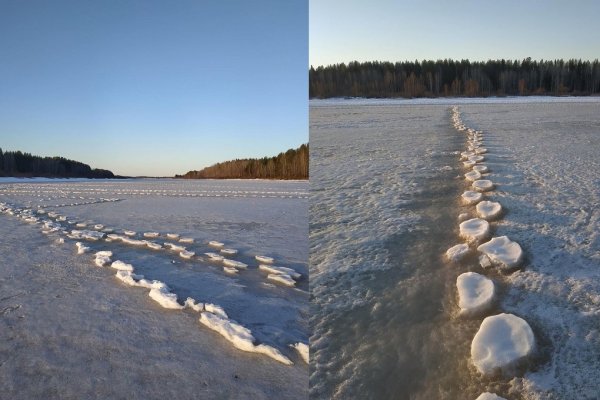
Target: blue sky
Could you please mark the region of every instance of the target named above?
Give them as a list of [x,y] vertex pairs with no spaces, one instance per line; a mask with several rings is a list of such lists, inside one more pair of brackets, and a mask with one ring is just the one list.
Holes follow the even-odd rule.
[[462,0],[395,1],[391,0],[366,1],[360,0],[310,0],[310,65],[316,66],[353,61],[395,61],[451,58],[476,60],[499,59],[523,59],[527,57],[538,59],[578,58],[592,60],[600,57],[600,31],[597,20],[600,15],[600,1],[584,0],[573,1],[539,0],[468,1]]
[[0,0],[0,146],[4,150],[20,150],[42,155],[60,155],[126,175],[168,176],[233,158],[272,156],[308,141],[307,69],[308,57],[308,0],[260,0],[256,1],[184,0],[114,0],[32,1]]

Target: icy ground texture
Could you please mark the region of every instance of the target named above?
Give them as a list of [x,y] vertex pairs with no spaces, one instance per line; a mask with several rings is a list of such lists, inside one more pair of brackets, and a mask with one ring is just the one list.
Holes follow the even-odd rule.
[[540,346],[541,361],[536,370],[510,382],[512,388],[525,399],[597,399],[600,379],[600,209],[600,99],[557,99],[543,103],[529,102],[522,104],[466,104],[460,107],[465,122],[485,132],[486,147],[489,151],[486,162],[493,174],[493,180],[497,187],[487,198],[501,203],[507,214],[495,224],[494,236],[507,236],[518,243],[525,252],[524,268],[506,277],[508,292],[502,296],[501,309],[525,317],[532,327]]
[[[145,246],[133,246],[122,241],[81,240],[91,251],[77,256],[76,239],[65,238],[65,245],[54,244],[59,233],[40,234],[41,225],[29,224],[8,215],[0,215],[0,310],[7,310],[0,317],[0,389],[7,398],[166,398],[281,398],[300,399],[308,397],[308,369],[301,356],[290,344],[308,343],[307,220],[307,182],[142,180],[33,183],[29,183],[0,184],[0,201],[34,209],[42,204],[47,214],[54,211],[73,222],[85,222],[89,230],[99,223],[121,235],[125,229],[137,232],[130,240],[142,241],[144,232],[159,232],[158,244],[174,240],[165,233],[175,233],[194,242],[182,244],[197,255],[188,261],[172,250],[153,250]],[[188,297],[202,303],[213,315],[221,306],[232,320],[251,332],[256,341],[252,344],[270,346],[295,363],[290,367],[262,354],[254,354],[238,350],[224,337],[199,322],[200,314],[190,306],[184,310],[163,309],[160,302],[168,300],[160,292],[149,298],[149,288],[130,286],[139,275],[166,283],[181,306]],[[268,281],[254,255],[266,255],[275,259],[278,266],[290,268],[302,275],[293,289]],[[215,249],[208,245],[208,240],[217,240],[240,251],[231,257],[249,267],[235,275],[224,274],[222,262],[213,262],[203,254]],[[94,261],[97,251],[112,251],[112,261],[122,261],[97,268]],[[66,202],[90,204],[55,207]],[[114,202],[100,202],[100,198],[119,198]],[[137,276],[128,276],[129,264]]]
[[442,261],[438,256],[457,243],[451,232],[456,223],[454,200],[462,193],[455,178],[460,172],[449,166],[456,164],[457,150],[465,142],[448,123],[448,106],[354,106],[350,103],[310,107],[311,160],[310,264],[311,296],[311,396],[317,399],[382,398],[438,398],[438,371],[456,371],[448,366],[446,342],[437,336],[438,319],[443,317],[444,299],[439,296],[450,280],[440,268]]
[[490,316],[484,319],[478,331],[473,339],[471,347],[471,355],[476,368],[483,374],[492,374],[500,372],[506,372],[515,367],[517,363],[523,360],[532,353],[535,347],[535,341],[533,333],[528,323],[521,318],[511,314],[502,313],[498,315]]

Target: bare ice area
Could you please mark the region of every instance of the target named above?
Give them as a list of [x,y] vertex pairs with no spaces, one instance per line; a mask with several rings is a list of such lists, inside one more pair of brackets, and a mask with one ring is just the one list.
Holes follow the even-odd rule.
[[[311,101],[310,112],[312,184],[311,221],[311,396],[317,399],[464,399],[555,400],[598,399],[600,376],[600,207],[600,98],[506,98],[500,99],[339,100]],[[489,286],[461,283],[466,305],[486,304],[480,315],[461,317],[456,277],[473,271],[494,281],[493,297]],[[516,320],[491,319],[507,333],[498,338],[486,323],[471,354],[473,342],[485,318],[505,314],[525,321],[532,335]],[[473,130],[458,131],[450,122],[450,105],[459,104],[463,124]],[[461,241],[459,223],[478,218],[490,219],[487,229],[481,221],[464,227]],[[482,176],[472,183],[464,175],[474,170]],[[520,339],[501,341],[515,331]],[[509,373],[493,373],[507,368]],[[472,239],[477,243],[460,243]]]
[[[308,246],[307,233],[308,186],[307,182],[260,181],[133,180],[125,181],[18,180],[14,183],[0,183],[0,311],[0,395],[11,399],[58,398],[220,399],[224,398],[305,399],[308,394],[308,369],[303,356],[294,346],[299,343],[308,343]],[[272,283],[260,268],[256,255],[277,260],[277,266],[299,276],[293,287]],[[204,254],[215,252],[209,242],[217,241],[236,251],[224,252],[216,260]],[[227,273],[226,260],[236,274]]]

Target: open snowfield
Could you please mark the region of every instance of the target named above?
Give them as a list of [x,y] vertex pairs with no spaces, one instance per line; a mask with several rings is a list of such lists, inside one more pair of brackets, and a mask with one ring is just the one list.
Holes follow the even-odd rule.
[[[314,398],[475,399],[487,391],[509,399],[598,399],[600,376],[600,143],[600,98],[518,98],[514,99],[333,100],[311,101],[310,112],[312,201],[310,213],[311,275],[311,394]],[[468,251],[450,258],[445,251],[468,240],[460,238],[459,222],[482,217],[475,205],[460,198],[463,193],[474,189],[466,175],[476,163],[465,166],[460,154],[470,147],[484,149],[480,179],[494,182],[490,191],[483,191],[481,200],[500,203],[502,212],[489,218],[489,238],[507,236],[523,250],[517,269],[481,265],[476,243],[468,243]],[[522,318],[530,325],[536,342],[533,352],[508,373],[485,375],[478,370],[471,356],[471,344],[485,317],[506,313]],[[482,314],[461,316],[456,280],[460,274],[470,271],[485,275],[495,283],[494,303]],[[483,133],[468,144],[466,133],[457,131],[451,123],[452,106],[457,104],[466,125]]]
[[[89,180],[0,179],[0,273],[0,391],[3,398],[20,399],[43,398],[214,399],[230,398],[267,399],[304,399],[308,391],[308,371],[303,344],[308,343],[308,183],[275,181]],[[292,286],[271,279],[259,266],[270,259],[281,281],[293,273]],[[210,241],[219,242],[230,251],[221,253]]]

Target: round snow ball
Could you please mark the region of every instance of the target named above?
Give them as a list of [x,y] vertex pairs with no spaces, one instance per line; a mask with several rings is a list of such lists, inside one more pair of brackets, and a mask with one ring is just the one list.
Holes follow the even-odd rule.
[[474,181],[479,179],[480,177],[481,179],[481,174],[477,171],[470,171],[464,175],[466,180],[470,181]]
[[473,241],[477,241],[483,239],[488,236],[489,230],[489,223],[485,220],[477,218],[473,218],[463,222],[459,225],[460,235],[468,240]]
[[486,392],[482,393],[476,400],[507,400],[504,398],[499,396],[494,393]]
[[474,191],[465,191],[461,196],[463,200],[464,203],[469,204],[475,204],[481,201],[482,197],[483,197],[482,193]]
[[476,165],[474,165],[472,169],[480,173],[484,173],[488,172],[488,167],[484,165],[480,164]]
[[504,371],[508,368],[512,367],[518,362],[532,353],[535,343],[533,333],[528,323],[523,319],[511,314],[504,313],[497,315],[488,317],[484,319],[472,342],[471,349],[471,357],[474,364],[480,373],[485,374],[492,374],[498,370]]
[[493,182],[490,180],[478,180],[473,182],[472,187],[476,190],[481,192],[493,190],[494,186]]
[[476,205],[476,210],[480,218],[488,220],[492,219],[498,216],[502,210],[501,204],[497,202],[487,201],[482,201]]
[[494,298],[494,294],[495,290],[493,281],[480,274],[473,272],[467,272],[458,276],[456,283],[459,299],[460,315],[473,315],[486,310],[491,305]]

